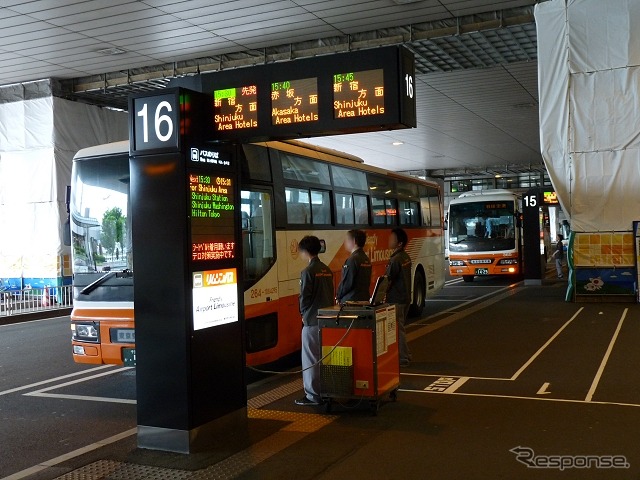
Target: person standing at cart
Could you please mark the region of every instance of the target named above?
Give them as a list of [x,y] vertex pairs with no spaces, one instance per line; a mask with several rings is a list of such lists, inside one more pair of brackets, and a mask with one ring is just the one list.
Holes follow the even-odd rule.
[[398,329],[399,353],[400,366],[409,366],[412,357],[406,340],[405,329],[405,324],[411,301],[411,277],[412,263],[410,257],[405,251],[408,240],[408,236],[404,230],[400,228],[396,228],[391,231],[389,239],[389,247],[393,252],[387,265],[386,274],[388,278],[389,286],[387,291],[386,302],[390,304],[395,304]]
[[557,237],[557,241],[556,248],[553,254],[555,261],[557,273],[558,278],[563,278],[563,270],[562,266],[564,257],[564,246],[563,242],[564,236],[558,233]]
[[371,280],[372,266],[369,258],[363,249],[366,242],[366,233],[360,229],[348,230],[344,243],[345,248],[351,253],[344,263],[342,271],[342,277],[337,290],[336,299],[338,303],[342,305],[348,301],[367,301],[370,297],[369,291]]
[[302,259],[309,263],[301,273],[300,284],[301,288],[299,302],[303,325],[302,332],[302,357],[303,381],[305,396],[295,401],[296,405],[313,406],[323,403],[320,396],[320,368],[321,350],[317,314],[319,309],[331,307],[334,299],[333,273],[318,257],[321,247],[321,241],[316,236],[305,236],[299,241],[298,250]]

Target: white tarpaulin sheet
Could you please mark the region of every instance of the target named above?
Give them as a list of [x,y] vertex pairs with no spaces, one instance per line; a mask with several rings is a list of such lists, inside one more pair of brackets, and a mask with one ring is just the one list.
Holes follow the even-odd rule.
[[123,112],[112,111],[48,96],[30,99],[8,98],[8,92],[0,90],[0,278],[31,277],[56,277],[60,275],[57,264],[60,255],[68,252],[68,248],[62,245],[62,229],[67,216],[65,203],[66,187],[70,184],[72,159],[77,150],[90,146],[127,139],[127,115]]
[[640,28],[640,3],[636,0],[553,0],[536,5],[535,14],[537,28],[540,101],[541,152],[562,206],[571,218],[572,230],[581,232],[622,231],[631,229],[632,221],[640,219]]

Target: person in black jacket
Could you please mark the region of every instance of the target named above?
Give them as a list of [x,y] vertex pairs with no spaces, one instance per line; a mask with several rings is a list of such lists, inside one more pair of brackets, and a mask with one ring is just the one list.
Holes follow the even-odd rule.
[[352,254],[346,260],[343,266],[342,273],[342,278],[338,287],[336,297],[338,303],[343,304],[348,301],[364,301],[369,300],[370,296],[369,290],[371,281],[372,266],[369,258],[363,249],[366,242],[366,233],[361,230],[348,230],[344,243],[344,247]]
[[298,248],[301,258],[307,261],[308,265],[301,273],[300,283],[301,287],[299,302],[303,325],[302,334],[302,358],[303,380],[305,396],[294,402],[298,405],[317,405],[321,404],[320,389],[320,368],[318,364],[321,358],[317,313],[319,309],[331,307],[334,300],[333,276],[331,270],[319,260],[318,255],[321,249],[320,240],[314,236],[305,236],[299,243]]
[[386,302],[390,304],[395,304],[398,329],[399,353],[399,358],[401,366],[408,366],[411,360],[411,354],[406,340],[405,329],[405,323],[408,313],[411,300],[411,279],[412,263],[410,257],[405,251],[408,240],[408,236],[404,230],[400,228],[396,228],[392,230],[389,239],[389,248],[393,250],[391,257],[387,266],[386,273],[389,281],[389,285],[386,298]]
[[564,246],[563,242],[564,236],[558,233],[557,237],[557,241],[556,248],[553,254],[553,257],[555,260],[558,278],[563,278],[563,272],[562,265],[564,257]]

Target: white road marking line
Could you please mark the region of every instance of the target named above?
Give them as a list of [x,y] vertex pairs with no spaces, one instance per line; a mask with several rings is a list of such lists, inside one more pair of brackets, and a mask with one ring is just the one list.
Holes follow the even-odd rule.
[[52,398],[64,399],[71,400],[78,400],[100,402],[108,403],[125,404],[130,404],[134,405],[137,404],[137,400],[128,399],[105,397],[85,396],[81,395],[61,394],[56,394],[37,392],[26,393],[25,396],[37,397]]
[[23,395],[28,396],[37,396],[34,394],[40,394],[52,390],[56,390],[61,388],[79,383],[85,382],[93,379],[102,377],[129,370],[130,370],[134,367],[124,367],[122,368],[114,369],[110,371],[105,372],[75,380],[55,385],[34,391],[23,394]]
[[619,321],[618,325],[610,342],[603,358],[596,374],[589,390],[585,399],[586,402],[591,402],[599,383],[618,336],[621,329],[624,321],[628,312],[628,308],[625,308]]
[[[455,375],[447,374],[425,374],[417,373],[401,372],[400,375],[403,376],[429,377],[433,377],[437,378],[442,377],[451,377],[451,376],[455,377]],[[511,378],[490,377],[474,376],[466,376],[461,378],[473,379],[484,380],[494,380],[507,381],[511,381]]]
[[536,394],[539,395],[543,395],[552,393],[548,390],[550,384],[549,382],[545,382],[537,392]]
[[469,380],[469,377],[460,377],[456,382],[446,389],[443,393],[447,394],[451,394],[453,393],[465,383]]
[[435,302],[467,302],[467,300],[463,299],[445,299],[439,298],[437,299],[430,299],[429,298],[428,303]]
[[539,350],[532,355],[529,359],[511,378],[511,380],[516,380],[536,359],[560,334],[584,309],[584,307],[580,307],[576,313],[558,330],[556,332]]
[[40,386],[46,384],[61,380],[72,377],[81,375],[102,369],[113,368],[113,365],[103,365],[98,367],[92,368],[69,374],[45,380],[19,387],[14,388],[0,392],[0,396],[6,395],[12,393]]
[[[497,291],[486,294],[471,301],[476,302],[490,296],[496,295],[495,297],[472,307],[466,310],[448,312],[439,312],[431,315],[423,320],[426,321],[446,313],[453,313],[450,316],[431,324],[426,324],[422,322],[416,322],[406,326],[408,327],[423,327],[407,334],[407,341],[413,340],[444,326],[466,317],[503,299],[517,292],[517,290],[511,288],[518,284],[513,284]],[[499,293],[512,289],[501,295]]]
[[468,286],[464,288],[501,288],[499,285],[466,285]]
[[4,327],[15,326],[23,325],[31,323],[40,322],[59,319],[69,318],[69,315],[65,315],[63,316],[59,316],[43,318],[34,320],[26,321],[20,321],[13,323],[2,324],[1,323],[0,328]]
[[[450,395],[461,396],[494,398],[529,400],[554,402],[565,403],[571,403],[595,405],[604,405],[623,406],[640,408],[640,404],[636,404],[620,402],[593,401],[589,402],[584,400],[540,397],[515,396],[511,395],[485,394],[477,393],[455,392]],[[429,394],[443,394],[440,392],[435,392],[422,390],[404,389],[399,389],[398,392]]]
[[20,480],[59,464],[87,453],[98,449],[102,447],[116,442],[133,435],[137,433],[137,427],[136,427],[94,443],[80,448],[65,454],[43,462],[35,466],[26,469],[3,478],[1,480]]

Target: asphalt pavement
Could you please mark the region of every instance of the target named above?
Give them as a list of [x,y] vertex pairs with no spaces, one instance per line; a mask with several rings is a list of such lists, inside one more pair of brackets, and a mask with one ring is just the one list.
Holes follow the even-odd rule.
[[[534,478],[640,478],[640,456],[635,433],[640,427],[640,371],[633,366],[640,360],[640,306],[620,304],[577,304],[563,302],[565,283],[558,282],[539,287],[526,287],[510,279],[482,278],[470,284],[451,278],[438,296],[430,300],[422,317],[413,319],[407,329],[413,356],[412,366],[402,370],[399,402],[384,406],[375,419],[357,405],[337,409],[332,416],[319,409],[301,409],[292,404],[301,391],[297,377],[275,377],[249,385],[250,417],[254,434],[248,459],[260,457],[261,462],[233,472],[240,478],[430,478],[435,479]],[[208,472],[207,467],[229,471],[224,459],[230,452],[188,457],[135,450],[135,368],[79,366],[71,360],[68,316],[0,327],[0,477],[52,479],[70,472],[68,478],[107,478],[94,472],[120,472],[118,478],[172,478],[181,470]],[[561,469],[527,465],[528,457],[543,463],[551,458],[568,463],[581,455],[593,455],[592,461],[625,460],[627,468],[566,467]],[[292,421],[287,430],[293,437],[277,447],[278,427]],[[271,449],[268,455],[259,454],[263,443]],[[248,450],[238,445],[239,455]]]

